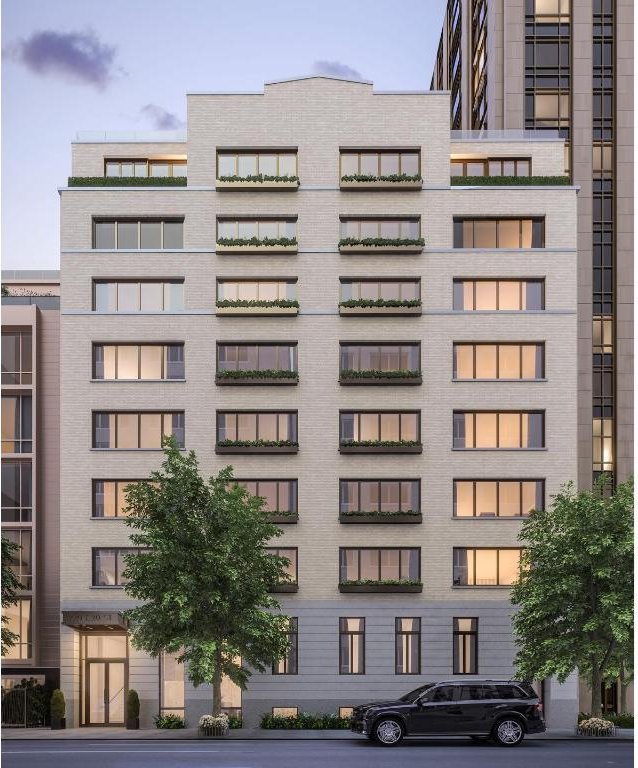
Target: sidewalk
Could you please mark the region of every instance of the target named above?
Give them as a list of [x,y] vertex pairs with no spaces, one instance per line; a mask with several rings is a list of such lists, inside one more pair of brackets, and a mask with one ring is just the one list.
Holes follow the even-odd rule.
[[[87,727],[53,731],[47,728],[32,728],[28,729],[10,728],[2,728],[2,738],[9,740],[184,740],[199,738],[197,728],[172,730],[142,729],[135,731],[122,728],[105,728]],[[265,730],[257,728],[231,729],[227,738],[235,740],[346,740],[364,738],[349,731],[331,730]],[[634,737],[634,729],[619,729],[615,737],[580,737],[575,735],[575,730],[557,729],[525,737],[531,740],[622,740],[631,741]]]

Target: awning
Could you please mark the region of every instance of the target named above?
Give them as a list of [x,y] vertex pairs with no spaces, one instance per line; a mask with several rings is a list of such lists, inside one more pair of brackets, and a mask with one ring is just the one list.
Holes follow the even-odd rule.
[[62,611],[62,624],[83,630],[126,630],[128,625],[126,620],[120,612],[67,611]]

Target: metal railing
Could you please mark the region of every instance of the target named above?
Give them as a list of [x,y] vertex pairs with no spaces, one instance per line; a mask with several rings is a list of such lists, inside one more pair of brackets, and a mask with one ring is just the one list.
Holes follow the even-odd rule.
[[24,688],[16,687],[2,691],[1,720],[3,727],[19,727],[24,728],[43,727],[49,724],[49,698],[44,691],[37,688]]
[[453,130],[450,132],[451,142],[460,141],[560,141],[563,140],[558,131],[550,130],[533,130],[515,129],[493,130],[488,129],[484,130]]

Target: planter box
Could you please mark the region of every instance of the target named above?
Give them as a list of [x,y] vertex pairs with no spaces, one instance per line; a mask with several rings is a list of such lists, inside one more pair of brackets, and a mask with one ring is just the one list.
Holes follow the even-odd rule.
[[339,583],[339,591],[343,593],[421,593],[423,590],[423,584],[343,584]]
[[416,377],[392,377],[384,378],[378,377],[356,378],[340,378],[339,383],[344,386],[371,385],[375,386],[380,385],[422,385],[422,376]]
[[198,727],[198,738],[223,738],[227,736],[229,729],[221,726],[216,726],[212,727]]
[[126,718],[126,729],[129,730],[139,730],[139,717],[135,718]]
[[253,454],[296,454],[299,450],[299,446],[274,446],[270,447],[266,446],[222,446],[216,445],[215,450],[215,454],[244,454],[248,455]]
[[339,516],[339,522],[345,524],[417,524],[422,523],[422,514],[414,515],[408,515],[399,513],[384,515],[365,514],[351,515],[341,513]]
[[343,316],[357,315],[398,316],[403,315],[410,316],[422,315],[422,307],[418,306],[414,307],[410,306],[404,307],[349,307],[339,306],[339,314]]
[[343,454],[418,454],[422,453],[423,448],[421,444],[414,446],[364,446],[356,445],[340,445],[339,452]]
[[381,245],[376,246],[372,245],[339,245],[339,252],[343,254],[371,254],[375,253],[418,254],[423,252],[424,246],[418,245],[389,245],[385,246]]
[[227,377],[216,377],[216,384],[220,386],[235,385],[265,385],[270,386],[293,385],[298,385],[298,379],[294,378],[238,377],[239,378]]
[[61,730],[66,729],[66,717],[61,718],[57,718],[51,717],[51,730]]
[[222,245],[216,244],[216,254],[232,254],[236,253],[249,254],[296,254],[299,246],[295,245],[281,246],[283,245],[271,246],[237,245]]
[[299,181],[267,181],[261,182],[245,180],[243,181],[226,181],[216,180],[216,190],[223,191],[227,190],[236,191],[278,191],[282,190],[293,191],[297,191],[299,187]]
[[296,315],[300,312],[298,307],[280,307],[275,306],[271,307],[216,307],[216,315],[264,315],[277,316]]
[[276,524],[296,524],[298,521],[298,514],[295,513],[294,515],[271,514],[268,516],[269,522]]
[[294,593],[298,592],[298,584],[277,584],[270,588],[268,592],[275,593]]
[[398,191],[411,190],[418,190],[422,189],[423,181],[406,181],[392,182],[379,180],[377,181],[348,181],[340,180],[340,190],[356,190],[367,191],[371,190],[384,191],[394,190]]

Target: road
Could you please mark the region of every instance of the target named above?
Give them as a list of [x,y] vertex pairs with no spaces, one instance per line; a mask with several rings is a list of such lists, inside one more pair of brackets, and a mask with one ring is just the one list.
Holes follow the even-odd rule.
[[434,768],[564,768],[629,768],[632,764],[633,743],[628,741],[527,741],[517,748],[503,748],[487,744],[475,744],[467,740],[428,740],[408,741],[395,748],[378,747],[365,740],[355,739],[351,741],[190,741],[157,742],[71,741],[2,741],[3,768],[203,768],[388,768],[412,768],[426,766]]

